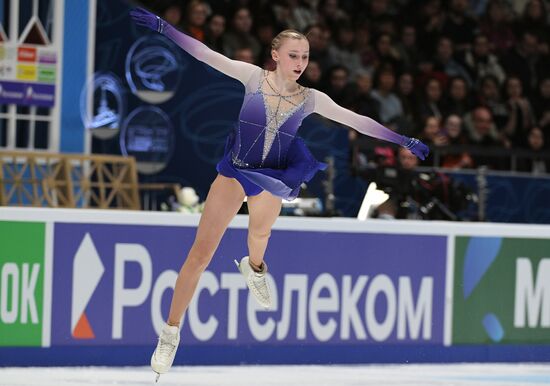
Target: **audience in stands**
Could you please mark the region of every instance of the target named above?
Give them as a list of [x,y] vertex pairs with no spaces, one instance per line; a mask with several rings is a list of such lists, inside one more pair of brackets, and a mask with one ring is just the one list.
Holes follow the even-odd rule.
[[[474,145],[481,149],[496,148],[506,149],[525,148],[544,155],[548,150],[550,126],[550,10],[546,0],[488,0],[484,1],[450,0],[400,1],[378,0],[351,1],[347,0],[223,0],[163,0],[152,2],[151,7],[173,24],[214,49],[232,58],[253,63],[268,68],[272,67],[269,43],[277,32],[286,28],[294,28],[306,34],[310,42],[310,65],[300,80],[303,85],[324,91],[337,102],[362,114],[367,115],[404,134],[422,137],[433,146]],[[465,153],[441,156],[439,166],[458,168],[476,167],[482,164],[495,168],[508,168],[511,162],[491,162],[490,151],[482,156]],[[516,167],[529,172],[550,172],[547,161],[542,159],[538,161],[520,162]]]

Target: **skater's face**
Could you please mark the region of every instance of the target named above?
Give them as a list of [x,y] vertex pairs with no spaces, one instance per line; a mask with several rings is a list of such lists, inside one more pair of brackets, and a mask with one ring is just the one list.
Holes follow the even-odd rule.
[[305,70],[308,64],[309,58],[309,44],[307,39],[292,39],[288,38],[283,40],[281,46],[277,49],[272,51],[272,56],[277,64],[277,69],[283,73],[286,77],[297,80]]

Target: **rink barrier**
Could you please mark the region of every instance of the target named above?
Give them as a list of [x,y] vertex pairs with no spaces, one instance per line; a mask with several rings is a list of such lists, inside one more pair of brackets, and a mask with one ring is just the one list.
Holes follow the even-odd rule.
[[[235,217],[202,279],[183,321],[181,351],[175,362],[185,364],[288,363],[374,363],[491,361],[550,361],[550,226],[401,221],[358,221],[351,219],[278,218],[265,256],[270,268],[269,280],[274,303],[270,310],[263,310],[250,295],[232,260],[246,255],[247,216]],[[1,208],[0,219],[0,365],[146,365],[169,307],[173,285],[184,256],[193,241],[199,216],[170,213],[29,208]]]

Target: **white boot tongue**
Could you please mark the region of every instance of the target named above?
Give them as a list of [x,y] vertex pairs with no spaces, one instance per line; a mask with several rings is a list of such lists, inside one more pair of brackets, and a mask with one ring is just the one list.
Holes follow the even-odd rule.
[[164,332],[169,334],[172,335],[177,334],[179,330],[179,328],[177,326],[165,325],[164,330]]

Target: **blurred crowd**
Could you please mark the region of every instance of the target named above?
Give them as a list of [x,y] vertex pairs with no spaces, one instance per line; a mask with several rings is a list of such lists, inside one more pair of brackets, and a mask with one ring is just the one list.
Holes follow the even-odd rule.
[[[515,166],[517,170],[550,174],[550,164],[544,155],[548,153],[550,137],[550,6],[545,0],[281,0],[276,1],[216,0],[161,0],[146,4],[171,23],[215,50],[235,59],[257,64],[265,68],[274,68],[270,51],[271,40],[281,30],[291,28],[305,33],[310,43],[309,66],[300,80],[303,85],[323,91],[339,104],[376,120],[399,133],[420,138],[433,148],[455,145],[477,145],[482,149],[489,147],[499,149],[529,149],[533,154]],[[453,168],[471,168],[483,165],[496,169],[510,169],[510,163],[500,158],[466,151],[440,157],[438,166]],[[385,163],[398,163],[399,157],[394,150],[380,147],[373,152],[384,157],[362,154],[354,162],[367,162],[382,158]],[[354,140],[358,134],[350,129],[350,139]]]

